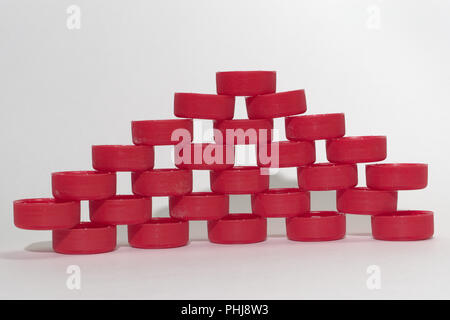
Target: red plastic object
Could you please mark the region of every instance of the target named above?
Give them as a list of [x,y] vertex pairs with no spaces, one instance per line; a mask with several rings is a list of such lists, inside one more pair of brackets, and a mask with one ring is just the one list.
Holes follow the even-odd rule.
[[337,138],[345,135],[345,118],[344,113],[334,113],[332,114],[326,114],[308,115],[288,117],[285,118],[285,126],[286,136],[288,140],[298,141],[307,140],[317,140]]
[[148,221],[151,217],[152,204],[151,199],[132,195],[118,195],[106,200],[92,200],[89,202],[90,216],[90,220],[99,224],[112,225],[126,225],[142,223]]
[[184,246],[189,242],[189,222],[171,218],[153,218],[144,224],[132,225],[128,225],[128,240],[130,245],[135,248],[148,249],[157,249],[172,248]]
[[326,143],[326,152],[328,161],[335,163],[358,163],[382,161],[382,160],[386,159],[386,136],[360,136],[356,137],[345,137],[329,140]]
[[235,158],[234,153],[234,145],[223,145],[208,143],[193,143],[184,146],[178,150],[175,150],[175,164],[179,169],[200,170],[223,170],[233,167]]
[[276,167],[280,168],[285,167],[295,167],[312,164],[316,161],[315,142],[313,141],[282,141],[280,142],[273,142],[270,144],[261,144],[257,146],[257,162],[259,167]]
[[316,191],[335,190],[351,188],[356,186],[358,180],[357,167],[355,164],[342,164],[318,163],[309,166],[299,167],[297,172],[298,184],[301,190],[307,190]]
[[193,119],[172,119],[170,120],[154,120],[132,121],[132,131],[133,143],[136,145],[175,145],[182,141],[187,142],[192,141],[193,133]]
[[192,171],[180,169],[156,169],[142,172],[134,172],[131,174],[132,182],[132,190],[134,194],[142,196],[168,196],[181,195],[189,193],[192,191]]
[[154,165],[154,151],[152,146],[119,145],[94,145],[92,148],[92,163],[95,170],[112,172],[121,171],[143,171],[152,169]]
[[246,99],[247,112],[249,119],[274,118],[282,117],[304,113],[306,110],[306,100],[304,90],[297,90],[285,92],[248,97]]
[[376,215],[396,211],[397,209],[397,203],[398,193],[395,191],[390,191],[376,190],[359,187],[358,188],[346,189],[337,191],[337,210],[340,212],[353,214]]
[[221,244],[244,244],[261,242],[266,240],[267,234],[267,223],[266,219],[252,214],[230,214],[219,220],[208,221],[208,237],[210,242]]
[[67,171],[63,172],[58,172],[52,173],[52,190],[54,198],[65,200],[96,200],[109,198],[116,194],[116,174],[112,172],[82,171]]
[[206,119],[217,120],[232,119],[234,115],[235,102],[235,98],[232,96],[208,94],[186,93],[175,93],[174,100],[174,113],[176,117],[189,118]]
[[71,229],[52,230],[52,236],[53,248],[55,252],[65,254],[92,254],[103,253],[113,251],[116,247],[116,227],[103,225],[91,222],[83,222]]
[[72,228],[80,222],[80,201],[61,201],[51,198],[37,198],[35,199],[23,199],[14,201],[13,205],[14,209],[14,223],[16,227],[24,229],[35,230],[48,230]]
[[214,121],[214,137],[217,144],[232,144],[236,145],[251,144],[256,144],[260,141],[265,141],[269,142],[272,141],[273,119],[235,119],[233,120]]
[[372,226],[372,232],[374,239],[380,240],[397,241],[406,241],[423,240],[431,238],[434,232],[434,223],[433,212],[429,211],[409,210],[402,211],[398,211],[383,215],[372,216],[371,220]]
[[267,217],[285,217],[296,216],[310,212],[310,193],[299,190],[301,189],[291,188],[278,188],[276,189],[270,189],[264,192],[252,195],[251,198],[252,212],[258,216]]
[[368,187],[372,189],[385,190],[405,190],[422,189],[427,186],[428,178],[428,164],[410,163],[398,163],[396,164],[380,164],[366,165],[366,182]]
[[228,72],[216,72],[216,78],[217,92],[219,95],[242,96],[252,96],[264,94],[274,93],[276,89],[276,71],[230,71]]
[[286,223],[287,239],[295,241],[303,241],[307,242],[312,241],[325,241],[338,240],[345,237],[346,229],[346,220],[345,215],[332,211],[313,211],[306,215],[287,218]]
[[182,220],[217,220],[227,215],[229,211],[229,195],[217,194],[209,192],[194,192],[183,196],[175,196],[169,198],[169,207],[170,217]]
[[269,175],[262,175],[260,167],[235,167],[231,169],[219,171],[210,171],[210,177],[211,189],[213,192],[227,194],[252,194],[261,192],[267,190],[269,187]]

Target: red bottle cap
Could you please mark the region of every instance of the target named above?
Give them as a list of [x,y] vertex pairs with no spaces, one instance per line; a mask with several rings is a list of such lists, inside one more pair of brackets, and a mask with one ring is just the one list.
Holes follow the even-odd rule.
[[65,229],[75,227],[80,221],[80,201],[63,201],[50,198],[37,198],[35,199],[23,199],[14,201],[14,223],[16,227],[24,229],[35,230],[44,230]]
[[332,114],[326,114],[308,115],[288,117],[285,118],[285,126],[286,136],[288,140],[298,141],[305,140],[317,140],[337,138],[345,135],[345,118],[344,113],[334,113]]
[[264,94],[274,93],[276,89],[276,71],[230,71],[228,72],[216,72],[216,78],[217,92],[219,95],[242,96],[252,96]]
[[293,91],[283,92],[255,96],[246,98],[247,112],[249,119],[274,118],[282,117],[304,113],[306,110],[306,100],[304,90],[297,90]]
[[232,144],[236,145],[251,144],[258,144],[260,140],[269,142],[272,141],[273,119],[235,119],[231,120],[214,121],[214,138],[216,143],[221,144]]
[[233,167],[235,168],[219,171],[210,171],[210,177],[211,189],[213,192],[227,194],[252,194],[261,192],[267,190],[269,187],[269,175],[262,175],[260,167]]
[[[154,120],[132,121],[132,131],[133,143],[136,145],[176,145],[185,138],[187,142],[192,141],[193,133],[193,119],[172,119],[170,120]],[[181,135],[174,134],[175,130],[180,130]]]
[[299,167],[297,173],[299,187],[303,190],[320,191],[345,189],[355,187],[358,179],[357,170],[357,166],[354,164],[342,164],[320,163]]
[[121,171],[143,171],[152,169],[154,165],[154,151],[152,146],[119,145],[94,145],[92,148],[92,163],[95,170],[112,172]]
[[277,188],[275,189],[270,189],[264,192],[252,195],[251,198],[252,212],[257,215],[264,217],[285,217],[296,216],[310,212],[310,193],[299,190],[301,189],[291,188]]
[[211,193],[212,192],[195,192],[182,196],[174,196],[169,198],[169,207],[170,217],[183,220],[217,220],[227,215],[229,211],[229,199],[228,195]]
[[147,197],[152,196],[170,196],[186,194],[192,192],[192,171],[180,169],[155,169],[153,170],[131,173],[133,194]]
[[266,219],[252,214],[230,214],[219,220],[208,221],[208,237],[210,242],[221,244],[243,244],[260,242],[266,240],[267,232],[267,223]]
[[323,241],[338,240],[345,237],[346,229],[346,220],[345,215],[332,211],[313,211],[306,215],[287,218],[286,223],[287,236],[289,240],[300,241]]
[[234,115],[235,102],[235,98],[232,96],[208,94],[186,93],[175,93],[174,100],[174,113],[176,117],[188,118],[207,119],[217,120],[232,119]]
[[234,167],[235,158],[233,145],[222,145],[210,143],[191,143],[178,150],[175,150],[175,164],[179,169],[198,170],[222,170]]
[[360,136],[356,137],[345,137],[329,140],[326,143],[327,160],[334,163],[358,163],[382,161],[382,160],[386,159],[386,136]]
[[359,188],[346,189],[337,191],[337,210],[340,212],[353,214],[374,215],[382,214],[388,212],[392,212],[397,210],[397,201],[398,195],[396,191],[387,191],[368,189],[370,188],[357,187]]
[[411,210],[405,210],[403,211],[396,211],[388,214],[372,216],[371,220],[372,224],[372,233],[374,238],[378,240],[399,241],[423,240],[431,238],[434,232],[434,225],[433,212],[429,211]]
[[280,168],[287,167],[295,167],[312,164],[316,161],[315,145],[314,141],[283,141],[279,142],[273,142],[270,144],[259,144],[257,148],[257,156],[258,166],[263,167],[276,167]]
[[383,190],[403,190],[422,189],[427,186],[428,176],[428,164],[410,163],[397,163],[395,164],[380,164],[366,165],[366,183],[369,188]]
[[64,200],[91,200],[106,199],[112,197],[116,192],[116,174],[112,172],[82,171],[67,171],[63,172],[58,172],[52,173],[52,187],[53,197]]
[[99,224],[112,225],[126,225],[142,223],[148,221],[151,217],[152,205],[151,198],[147,198],[131,195],[117,195],[109,199],[103,200],[89,200],[90,220]]
[[184,246],[188,243],[189,237],[189,222],[171,218],[153,218],[144,224],[132,225],[128,225],[128,240],[130,245],[135,248],[148,249],[155,249],[172,248]]
[[65,254],[90,254],[103,253],[113,251],[116,247],[116,226],[107,226],[91,222],[82,222],[71,229],[52,230],[52,234],[53,248],[55,252]]

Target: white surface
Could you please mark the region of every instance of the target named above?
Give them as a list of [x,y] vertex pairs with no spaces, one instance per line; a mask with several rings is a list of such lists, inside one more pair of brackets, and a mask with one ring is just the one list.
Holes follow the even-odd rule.
[[[5,298],[398,298],[449,298],[450,262],[447,256],[450,248],[448,180],[450,175],[449,164],[450,46],[448,39],[450,2],[446,1],[320,1],[196,1],[61,1],[3,0],[0,5],[0,143],[2,172],[0,183],[0,297]],[[90,169],[90,145],[95,144],[131,144],[130,120],[171,118],[174,91],[214,93],[216,70],[270,69],[278,72],[278,91],[306,88],[309,113],[346,112],[347,135],[387,134],[388,138],[388,162],[429,162],[429,188],[417,191],[400,192],[399,209],[428,209],[436,212],[436,238],[430,241],[405,243],[377,242],[365,234],[371,231],[368,217],[348,216],[349,237],[345,241],[317,244],[291,243],[284,239],[284,227],[281,220],[270,221],[270,234],[279,236],[259,245],[224,247],[194,240],[190,246],[169,251],[141,251],[122,246],[115,253],[85,257],[68,257],[46,252],[51,233],[18,230],[12,224],[12,201],[17,198],[50,196],[50,175],[52,171]],[[66,269],[69,264],[78,264],[82,271],[82,291],[71,291],[66,288]],[[366,286],[366,267],[374,264],[381,268],[382,289],[370,291]],[[81,8],[81,30],[66,29],[67,7],[73,3]],[[313,209],[334,209],[334,192],[313,194]],[[296,186],[295,170],[287,169],[271,179],[271,186]],[[250,208],[248,197],[232,197],[232,212],[248,212]],[[170,148],[157,148],[157,167],[170,166]],[[195,190],[208,190],[208,173],[195,172]],[[153,200],[155,216],[167,215],[167,198]],[[119,174],[119,193],[130,193],[129,175]],[[192,238],[204,240],[206,233],[204,224],[194,224]],[[246,117],[243,99],[237,99],[236,118]],[[325,160],[323,143],[317,143],[319,161]],[[284,139],[282,119],[274,122]],[[364,185],[364,169],[360,166],[360,184]],[[126,242],[122,229],[121,243]],[[85,218],[87,205],[83,204]]]
[[[282,237],[273,237],[267,242],[257,244],[234,246],[215,245],[205,241],[195,240],[187,247],[165,250],[141,250],[129,248],[125,243],[115,252],[101,255],[83,256],[65,256],[52,253],[48,242],[34,244],[26,249],[2,254],[1,258],[9,272],[1,274],[2,290],[0,298],[91,299],[312,299],[385,299],[448,298],[448,269],[449,263],[448,248],[450,240],[442,237],[428,241],[413,243],[375,241],[366,236],[350,236],[340,242],[302,243],[291,242]],[[81,290],[69,290],[66,286],[67,277],[66,268],[70,265],[78,265],[81,270]],[[368,290],[366,283],[368,276],[367,267],[376,264],[381,270],[381,288],[377,290]]]

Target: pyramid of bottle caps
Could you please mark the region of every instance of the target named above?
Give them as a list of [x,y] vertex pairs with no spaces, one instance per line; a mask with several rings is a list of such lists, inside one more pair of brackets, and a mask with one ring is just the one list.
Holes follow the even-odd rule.
[[[366,187],[357,187],[357,164],[381,161],[386,158],[386,136],[345,137],[345,121],[343,113],[297,116],[307,110],[304,90],[276,92],[276,71],[236,71],[216,73],[217,94],[174,93],[174,115],[183,119],[132,121],[133,145],[92,145],[93,171],[76,171],[56,172],[52,174],[52,191],[54,198],[25,199],[14,201],[14,223],[19,228],[35,230],[52,230],[53,248],[55,252],[67,254],[87,254],[113,251],[116,247],[116,225],[128,225],[128,243],[135,248],[173,248],[189,244],[189,220],[207,220],[209,241],[221,244],[243,244],[265,241],[267,234],[267,218],[285,218],[287,238],[294,241],[323,241],[344,239],[346,231],[346,214],[371,215],[373,238],[381,240],[421,240],[431,238],[434,231],[433,212],[420,210],[397,210],[397,190],[423,189],[427,184],[427,164],[413,163],[387,163],[366,165]],[[267,168],[297,167],[298,188],[284,188],[270,189]],[[320,191],[336,190],[337,211],[310,211],[310,191]],[[193,119],[208,119],[214,121],[214,143],[192,143]],[[234,149],[237,144],[257,144],[257,166],[234,167]],[[154,169],[154,146],[174,145],[176,168]],[[230,194],[251,194],[252,213],[229,214],[229,198]],[[210,170],[211,192],[193,192],[192,170]],[[116,195],[116,172],[131,172],[133,195]],[[169,196],[169,217],[152,217],[152,197]],[[286,141],[272,142],[273,118],[285,117]],[[233,119],[236,96],[245,96],[248,119]],[[326,140],[326,153],[329,163],[316,163],[315,140]],[[89,201],[90,222],[80,222],[80,203],[83,199]]]

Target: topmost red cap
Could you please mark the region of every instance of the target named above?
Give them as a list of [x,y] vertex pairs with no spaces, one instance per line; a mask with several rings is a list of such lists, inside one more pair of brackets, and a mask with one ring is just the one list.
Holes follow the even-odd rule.
[[228,72],[217,72],[216,77],[217,93],[220,95],[243,96],[252,96],[273,93],[276,91],[276,71],[230,71]]

